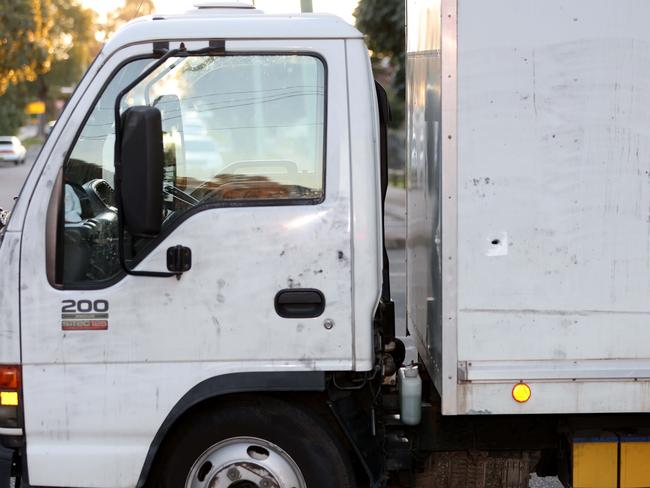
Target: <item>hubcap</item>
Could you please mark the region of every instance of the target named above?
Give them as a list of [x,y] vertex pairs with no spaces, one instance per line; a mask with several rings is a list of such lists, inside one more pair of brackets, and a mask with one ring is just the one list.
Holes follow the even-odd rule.
[[286,452],[276,445],[262,439],[251,437],[238,437],[224,440],[208,448],[195,462],[186,480],[185,488],[306,488],[306,484],[298,466]]

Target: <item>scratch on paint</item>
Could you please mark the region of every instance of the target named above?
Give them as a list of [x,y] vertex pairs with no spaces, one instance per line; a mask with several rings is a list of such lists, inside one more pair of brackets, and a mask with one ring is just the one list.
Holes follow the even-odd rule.
[[535,118],[538,115],[536,101],[536,62],[535,58],[536,54],[534,49],[533,48],[532,57],[533,81],[533,105],[535,114]]

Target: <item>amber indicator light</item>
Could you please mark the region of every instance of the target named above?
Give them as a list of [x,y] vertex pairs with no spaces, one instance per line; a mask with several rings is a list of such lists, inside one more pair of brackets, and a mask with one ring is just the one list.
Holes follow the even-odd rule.
[[512,390],[512,396],[515,401],[519,403],[525,403],[530,399],[531,395],[531,390],[529,386],[525,383],[522,382],[515,385]]
[[0,365],[0,388],[4,389],[8,389],[17,390],[20,388],[20,370],[19,366],[14,366]]

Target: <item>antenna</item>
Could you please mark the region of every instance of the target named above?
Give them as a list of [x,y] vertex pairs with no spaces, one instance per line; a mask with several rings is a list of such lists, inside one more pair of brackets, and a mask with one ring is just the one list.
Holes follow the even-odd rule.
[[313,5],[312,0],[301,0],[301,12],[313,12]]
[[133,20],[133,19],[138,17],[140,10],[142,6],[144,0],[140,0],[140,2],[137,9],[135,14],[133,18],[129,20]]

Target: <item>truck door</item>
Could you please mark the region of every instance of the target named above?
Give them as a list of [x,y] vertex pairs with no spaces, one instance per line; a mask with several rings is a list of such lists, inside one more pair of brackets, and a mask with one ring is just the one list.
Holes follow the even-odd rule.
[[[152,44],[132,46],[109,57],[86,93],[77,95],[76,112],[65,112],[55,149],[50,152],[26,218],[21,261],[22,349],[28,468],[32,485],[134,487],[154,434],[173,406],[188,390],[205,379],[227,373],[247,371],[350,370],[353,365],[349,164],[347,113],[331,107],[347,107],[344,40],[227,41],[225,53],[170,58],[124,97],[122,110],[134,105],[157,106],[162,113],[164,138],[164,215],[161,235],[153,240],[124,236],[130,265],[138,270],[167,271],[167,249],[179,245],[191,248],[193,267],[179,279],[127,276],[119,262],[113,155],[115,95],[153,62]],[[308,307],[297,307],[299,292],[309,290],[313,299]],[[187,43],[188,49],[208,47],[208,41]]]

